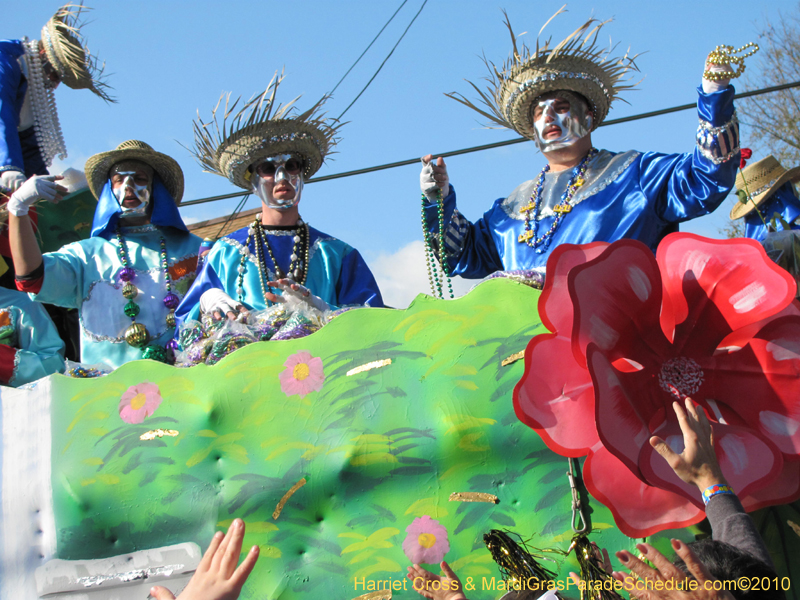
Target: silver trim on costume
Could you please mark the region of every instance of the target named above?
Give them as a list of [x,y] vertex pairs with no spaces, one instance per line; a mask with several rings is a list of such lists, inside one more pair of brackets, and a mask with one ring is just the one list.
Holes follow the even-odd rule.
[[28,68],[28,89],[26,93],[30,94],[31,104],[33,114],[35,135],[41,156],[46,167],[50,167],[55,156],[62,160],[67,159],[67,152],[58,116],[53,87],[46,84],[42,60],[39,54],[39,41],[23,39],[25,50],[23,57]]
[[729,121],[720,126],[712,126],[710,122],[700,119],[696,137],[698,149],[704,156],[715,164],[721,164],[733,158],[740,151],[739,140],[739,122],[735,111]]

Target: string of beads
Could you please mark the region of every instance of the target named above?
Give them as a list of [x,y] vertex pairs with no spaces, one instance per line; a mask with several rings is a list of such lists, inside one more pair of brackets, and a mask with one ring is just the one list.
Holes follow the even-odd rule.
[[[712,81],[717,81],[737,78],[744,73],[745,69],[744,59],[750,57],[759,51],[759,46],[754,43],[749,43],[737,49],[732,46],[724,45],[718,45],[709,55],[707,59],[707,65],[736,65],[735,71],[713,71],[706,69],[703,74],[703,78]],[[739,54],[746,51],[749,47],[750,51],[740,55]]]
[[454,299],[451,276],[444,247],[444,202],[441,190],[437,188],[437,204],[438,232],[436,242],[438,254],[434,248],[434,236],[430,233],[426,213],[427,197],[422,193],[422,200],[421,219],[425,245],[426,265],[430,287],[434,296],[440,299],[444,299],[444,282],[446,282],[450,299]]

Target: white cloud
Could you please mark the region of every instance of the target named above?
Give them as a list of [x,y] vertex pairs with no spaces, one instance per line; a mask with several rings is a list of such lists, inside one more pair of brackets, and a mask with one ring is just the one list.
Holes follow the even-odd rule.
[[[406,308],[419,293],[431,294],[425,263],[424,244],[418,240],[405,245],[396,252],[390,254],[380,253],[375,260],[370,261],[370,266],[380,288],[385,304],[397,308]],[[464,280],[456,276],[453,280],[453,288],[455,296],[460,296],[466,293],[477,281]]]

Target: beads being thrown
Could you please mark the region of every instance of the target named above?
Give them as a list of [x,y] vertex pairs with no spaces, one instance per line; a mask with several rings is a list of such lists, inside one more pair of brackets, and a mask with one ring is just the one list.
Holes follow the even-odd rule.
[[[426,215],[426,195],[422,194],[422,207],[421,214],[422,226],[425,244],[426,264],[430,286],[433,294],[440,299],[444,299],[443,281],[446,281],[450,299],[454,298],[451,279],[444,249],[444,213],[442,192],[437,187],[437,201],[438,233],[437,237],[438,257],[434,248],[434,236],[430,233]],[[440,282],[440,269],[442,278]]]

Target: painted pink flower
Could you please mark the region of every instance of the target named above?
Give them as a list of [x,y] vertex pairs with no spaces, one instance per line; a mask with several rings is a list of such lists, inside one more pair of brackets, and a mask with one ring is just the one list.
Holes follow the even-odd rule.
[[407,535],[402,545],[404,553],[413,564],[439,564],[450,549],[446,528],[436,520],[426,515],[415,519],[406,529]]
[[750,240],[711,240],[688,234],[667,235],[655,256],[642,244],[631,240],[556,248],[548,262],[546,284],[538,305],[543,323],[553,332],[535,337],[526,350],[526,371],[515,390],[514,401],[518,418],[536,430],[551,449],[565,456],[588,456],[583,469],[588,490],[610,508],[621,531],[632,537],[644,537],[666,528],[686,526],[704,518],[698,491],[681,482],[647,441],[657,434],[680,452],[682,437],[671,403],[690,395],[714,421],[716,449],[723,471],[748,510],[795,500],[800,494],[800,340],[800,310],[791,302],[797,287],[791,277],[768,259],[760,246]]
[[135,424],[142,423],[144,419],[152,415],[162,402],[160,391],[156,384],[148,382],[144,382],[137,385],[131,386],[122,396],[119,405],[119,412],[120,416],[125,423]]
[[322,388],[325,379],[322,358],[314,357],[307,351],[300,351],[288,358],[284,363],[285,369],[279,376],[282,391],[288,396],[299,395],[301,399],[311,392],[318,391]]

